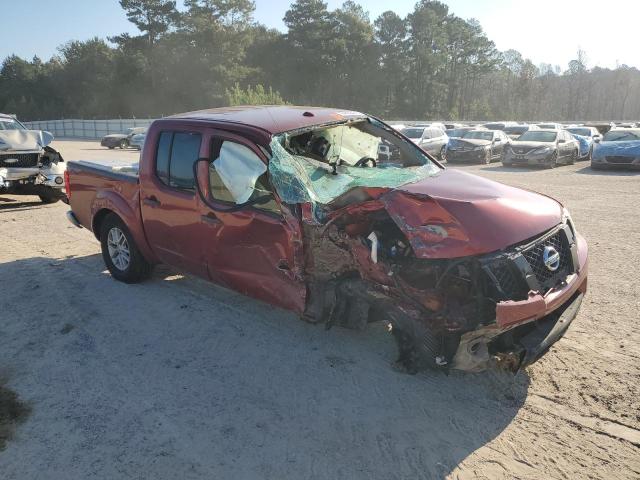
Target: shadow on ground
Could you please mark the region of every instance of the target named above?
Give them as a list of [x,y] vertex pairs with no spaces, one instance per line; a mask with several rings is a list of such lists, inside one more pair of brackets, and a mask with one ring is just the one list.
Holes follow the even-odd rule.
[[21,401],[18,397],[16,393],[9,389],[6,385],[6,378],[0,377],[0,452],[4,450],[8,441],[12,439],[16,426],[24,422],[30,414],[30,407]]
[[16,198],[8,197],[0,197],[0,212],[5,211],[10,211],[29,210],[37,208],[43,208],[50,205],[45,204],[36,196],[27,195],[23,196],[17,196]]
[[[135,286],[118,283],[105,273],[100,255],[64,259],[32,258],[0,264],[0,278],[13,278],[0,292],[0,302],[6,310],[0,317],[0,352],[13,363],[7,366],[20,372],[11,381],[22,397],[32,402],[34,412],[21,429],[10,455],[0,456],[0,468],[9,475],[22,473],[24,478],[43,471],[80,479],[91,474],[104,477],[191,478],[443,478],[472,453],[494,439],[508,426],[526,399],[530,379],[524,373],[517,376],[495,372],[478,374],[427,372],[412,376],[392,370],[396,347],[383,325],[372,325],[362,332],[310,325],[281,310],[166,268],[158,268],[151,280]],[[26,306],[20,295],[28,288],[50,293],[47,301],[56,307],[53,313],[47,304]]]

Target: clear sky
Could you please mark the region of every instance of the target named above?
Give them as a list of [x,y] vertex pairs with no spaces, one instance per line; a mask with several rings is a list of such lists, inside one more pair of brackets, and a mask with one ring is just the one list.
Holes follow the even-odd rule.
[[[537,64],[544,62],[565,67],[580,47],[586,51],[589,66],[613,67],[622,63],[640,68],[640,0],[444,0],[452,12],[461,17],[478,19],[488,35],[500,50],[516,49]],[[0,32],[0,59],[14,53],[26,58],[36,55],[46,59],[55,53],[58,46],[73,38],[83,40],[96,36],[103,38],[124,32],[136,33],[135,27],[128,22],[117,0],[0,0],[3,9],[2,28]],[[282,18],[291,0],[256,0],[256,20],[275,28],[284,29]],[[369,12],[372,19],[390,8],[403,17],[413,9],[416,0],[360,0],[360,4]],[[329,8],[336,8],[343,0],[328,0]]]

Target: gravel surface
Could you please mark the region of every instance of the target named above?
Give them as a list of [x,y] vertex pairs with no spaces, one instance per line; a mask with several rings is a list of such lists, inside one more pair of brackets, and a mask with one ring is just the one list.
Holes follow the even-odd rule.
[[[566,336],[543,359],[517,376],[494,372],[405,375],[391,369],[396,347],[381,324],[360,332],[307,325],[289,313],[166,268],[157,268],[151,281],[131,286],[116,282],[105,272],[98,243],[89,231],[74,228],[65,220],[65,204],[41,205],[35,197],[0,196],[0,387],[16,406],[25,418],[8,419],[0,429],[12,433],[0,455],[1,479],[85,479],[89,478],[354,479],[514,478],[533,479],[640,478],[640,295],[640,172],[593,172],[585,162],[552,170],[507,169],[500,166],[452,166],[506,183],[539,191],[561,200],[571,211],[577,227],[590,243],[590,288],[579,315]],[[68,161],[82,159],[130,164],[139,153],[105,149],[92,142],[58,141],[55,145]]]

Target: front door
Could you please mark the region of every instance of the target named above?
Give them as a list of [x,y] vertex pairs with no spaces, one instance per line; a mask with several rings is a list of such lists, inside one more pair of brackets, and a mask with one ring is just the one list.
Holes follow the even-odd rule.
[[196,194],[193,167],[195,161],[199,158],[203,134],[195,131],[177,129],[172,131],[164,131],[159,133],[156,138],[150,138],[147,144],[155,150],[155,166],[152,172],[144,172],[144,177],[140,180],[141,209],[145,230],[150,246],[156,255],[162,262],[197,275],[206,277],[206,265],[198,237],[200,226],[199,202]]
[[[215,281],[244,294],[300,313],[304,310],[306,290],[302,277],[302,261],[300,223],[288,211],[284,211],[271,189],[266,171],[267,159],[262,151],[253,144],[242,137],[219,131],[211,131],[207,137],[208,179],[208,205],[203,204],[201,212],[201,235],[210,278]],[[265,202],[248,206],[241,206],[259,197],[264,198]]]

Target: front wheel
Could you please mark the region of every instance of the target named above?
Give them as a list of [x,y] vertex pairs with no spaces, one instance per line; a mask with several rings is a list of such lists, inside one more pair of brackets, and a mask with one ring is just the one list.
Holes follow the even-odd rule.
[[446,146],[443,146],[440,151],[439,156],[441,161],[446,161]]
[[546,168],[551,169],[556,168],[558,165],[557,160],[558,162],[558,155],[557,151],[553,153],[548,165],[546,165]]
[[491,150],[487,150],[483,159],[481,159],[480,163],[483,164],[489,165],[491,162],[492,154]]
[[129,230],[119,216],[112,213],[106,217],[101,227],[100,233],[100,237],[103,259],[109,271],[114,278],[125,283],[137,283],[148,277],[151,271],[151,266],[139,251]]
[[41,202],[46,204],[55,203],[62,198],[62,195],[52,189],[49,192],[49,189],[42,189],[38,195]]
[[128,142],[126,140],[122,140],[119,144],[119,148],[122,149],[126,148],[128,146]]
[[575,150],[571,155],[569,158],[568,163],[568,165],[572,165],[576,163],[575,162],[579,155],[578,150]]

